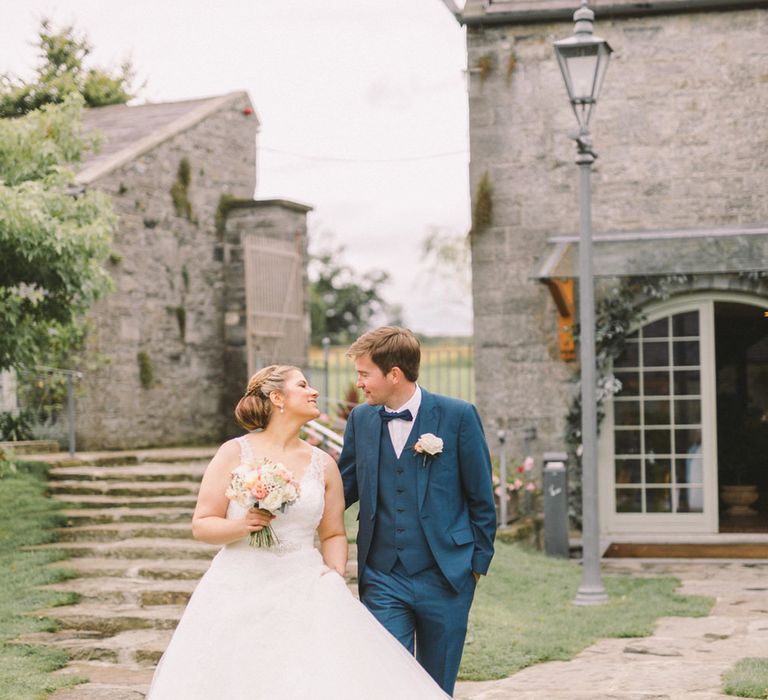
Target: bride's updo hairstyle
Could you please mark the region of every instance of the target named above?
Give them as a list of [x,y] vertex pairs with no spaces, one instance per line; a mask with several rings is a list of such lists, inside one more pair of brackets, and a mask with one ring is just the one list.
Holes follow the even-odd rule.
[[266,428],[275,407],[269,397],[271,392],[283,392],[287,376],[294,371],[301,371],[298,367],[287,365],[270,365],[260,370],[250,377],[245,394],[238,403],[234,412],[236,420],[240,426],[249,431]]

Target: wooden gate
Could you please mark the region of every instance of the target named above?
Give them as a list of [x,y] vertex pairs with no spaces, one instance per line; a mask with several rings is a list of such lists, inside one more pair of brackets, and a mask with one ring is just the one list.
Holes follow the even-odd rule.
[[303,254],[298,240],[285,240],[250,234],[246,234],[244,240],[246,290],[248,375],[263,367],[272,364],[293,364],[302,367],[305,363],[308,340],[305,306],[305,287]]

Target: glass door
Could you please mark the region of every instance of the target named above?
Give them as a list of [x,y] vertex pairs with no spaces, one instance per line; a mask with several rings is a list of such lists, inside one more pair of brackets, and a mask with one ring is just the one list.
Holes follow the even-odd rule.
[[664,531],[668,528],[693,531],[716,530],[716,514],[712,498],[716,486],[710,476],[714,463],[714,415],[711,388],[712,304],[699,303],[653,318],[630,336],[623,354],[614,361],[613,374],[622,386],[609,403],[601,437],[601,490],[604,522],[610,531]]

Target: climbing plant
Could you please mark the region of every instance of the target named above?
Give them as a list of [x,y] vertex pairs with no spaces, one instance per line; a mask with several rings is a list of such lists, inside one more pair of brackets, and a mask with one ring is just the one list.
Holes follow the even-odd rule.
[[191,169],[190,164],[187,158],[184,158],[180,161],[177,173],[177,177],[171,186],[170,193],[175,212],[177,216],[185,218],[190,222],[195,223],[195,218],[191,202],[189,198],[189,188],[191,181]]
[[486,171],[480,181],[476,190],[474,208],[472,212],[472,225],[470,234],[479,232],[487,227],[492,223],[493,211],[493,187],[490,181],[489,173]]

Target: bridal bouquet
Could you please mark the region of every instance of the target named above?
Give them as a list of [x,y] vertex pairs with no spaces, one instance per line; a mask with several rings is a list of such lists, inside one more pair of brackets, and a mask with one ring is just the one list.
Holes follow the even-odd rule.
[[[237,471],[232,474],[232,480],[225,494],[227,498],[245,508],[257,508],[266,510],[275,515],[279,512],[283,512],[298,499],[300,491],[299,483],[282,464],[263,458],[248,463],[248,471]],[[251,533],[249,537],[250,545],[256,547],[271,547],[279,542],[270,525]]]

